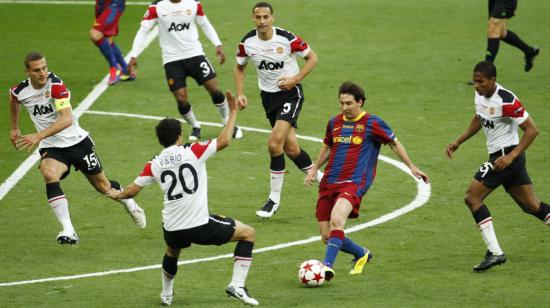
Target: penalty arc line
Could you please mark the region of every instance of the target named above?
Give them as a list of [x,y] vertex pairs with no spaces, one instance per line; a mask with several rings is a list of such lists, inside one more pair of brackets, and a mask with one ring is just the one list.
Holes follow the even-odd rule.
[[[416,181],[417,187],[417,193],[414,200],[405,206],[368,222],[350,227],[345,230],[346,233],[351,233],[359,231],[369,227],[378,225],[405,214],[423,205],[429,200],[431,193],[431,188],[430,184],[426,184],[414,177],[406,165],[400,162],[380,154],[379,159],[396,167],[409,175]],[[12,282],[0,283],[0,287],[34,284],[55,281],[61,281],[104,276],[124,273],[128,273],[155,269],[159,269],[163,266],[160,264],[153,265],[91,273],[46,278]],[[307,244],[321,240],[321,236],[313,236],[306,239],[279,244],[253,250],[254,254]],[[109,116],[123,116],[133,118],[156,120],[160,120],[164,117],[113,112],[91,111],[86,111],[87,114],[91,114]],[[179,261],[178,265],[190,264],[232,258],[234,254],[224,254],[216,256],[189,260]],[[270,133],[270,130],[239,126],[242,130],[255,132]],[[323,142],[320,138],[296,135],[301,139],[317,142]],[[220,123],[200,122],[204,125],[222,127]]]

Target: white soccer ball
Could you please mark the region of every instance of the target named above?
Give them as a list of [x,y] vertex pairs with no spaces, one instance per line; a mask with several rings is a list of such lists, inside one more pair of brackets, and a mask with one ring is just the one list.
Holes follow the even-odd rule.
[[298,275],[299,279],[303,286],[310,287],[317,287],[322,285],[325,281],[325,273],[323,265],[320,261],[316,260],[307,260],[302,263],[299,268]]

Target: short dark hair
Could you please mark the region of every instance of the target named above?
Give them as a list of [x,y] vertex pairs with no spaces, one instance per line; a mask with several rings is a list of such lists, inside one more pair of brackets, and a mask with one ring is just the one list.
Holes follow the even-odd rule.
[[270,9],[270,13],[273,14],[273,9],[271,5],[269,3],[265,2],[258,2],[253,8],[253,15],[254,13],[256,8],[268,8]]
[[155,128],[157,137],[159,142],[162,146],[167,147],[174,145],[177,141],[178,138],[181,134],[181,123],[179,120],[172,118],[166,118],[161,120]]
[[27,69],[30,68],[30,62],[36,61],[44,58],[44,56],[41,52],[37,51],[32,51],[26,55],[24,62]]
[[339,91],[339,95],[344,94],[350,94],[354,97],[355,101],[357,101],[362,100],[363,104],[362,102],[362,107],[366,100],[365,91],[358,85],[350,81],[346,81],[340,86]]
[[486,77],[489,78],[496,78],[497,74],[497,71],[495,66],[492,62],[488,61],[482,61],[475,65],[473,72],[476,73],[480,73]]

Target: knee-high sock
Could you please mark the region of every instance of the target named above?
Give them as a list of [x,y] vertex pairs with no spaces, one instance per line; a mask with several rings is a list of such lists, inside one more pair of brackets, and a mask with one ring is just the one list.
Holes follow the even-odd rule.
[[280,203],[280,199],[284,177],[285,170],[285,163],[284,154],[278,155],[280,156],[271,157],[270,170],[270,194],[269,198],[276,203]]
[[221,91],[219,91],[212,94],[211,93],[211,98],[213,103],[216,107],[219,113],[222,120],[222,123],[225,125],[227,122],[229,109],[228,106],[225,96]]
[[174,279],[178,268],[177,264],[178,258],[176,257],[170,257],[165,255],[163,259],[162,268],[162,295],[172,295],[173,291]]
[[232,279],[230,284],[236,287],[245,287],[246,280],[252,261],[252,252],[254,244],[253,242],[242,240],[238,242],[234,252],[234,263]]
[[346,253],[353,255],[355,259],[359,259],[365,255],[365,248],[361,246],[360,246],[347,237],[345,237],[342,242],[342,246],[341,246],[340,250]]
[[323,263],[327,266],[333,268],[338,253],[342,246],[342,244],[345,238],[344,230],[332,230],[330,233],[330,237],[327,243],[326,251],[325,256]]
[[124,74],[128,74],[127,65],[127,64],[123,57],[122,53],[120,49],[115,42],[112,42],[110,45],[117,62],[121,67],[122,71]]
[[507,30],[507,34],[506,35],[502,40],[508,44],[513,46],[521,50],[526,56],[531,54],[533,51],[532,47],[525,43],[517,34],[510,30]]
[[480,231],[487,248],[490,251],[495,255],[501,255],[503,252],[498,242],[493,226],[491,214],[486,206],[482,205],[479,209],[472,213],[477,225]]
[[108,40],[104,37],[99,40],[99,41],[95,42],[96,45],[99,49],[109,64],[110,67],[117,67],[117,61],[114,53]]
[[69,212],[68,206],[68,202],[60,186],[60,182],[56,182],[52,183],[46,183],[46,190],[49,204],[54,214],[59,222],[62,226],[64,232],[70,234],[74,233],[74,228],[72,224]]
[[495,59],[498,53],[499,48],[500,40],[499,38],[488,38],[487,41],[487,49],[486,54],[485,61],[494,62]]
[[[300,152],[298,156],[294,158],[291,158],[297,167],[307,174],[309,171],[313,166],[313,164],[309,155],[306,151],[301,148],[300,147]],[[317,182],[320,182],[322,178],[323,174],[319,169],[317,172],[316,178]]]
[[537,217],[541,220],[548,226],[550,227],[550,206],[547,204],[541,201],[539,211],[534,215]]
[[196,128],[200,128],[201,126],[199,122],[197,120],[195,115],[189,102],[182,102],[178,101],[178,110],[179,112],[182,116],[185,121],[193,127]]

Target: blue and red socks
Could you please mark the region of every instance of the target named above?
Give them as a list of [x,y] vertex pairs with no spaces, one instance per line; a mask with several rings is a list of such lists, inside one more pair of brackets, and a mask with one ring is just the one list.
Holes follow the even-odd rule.
[[342,243],[340,250],[346,253],[353,255],[355,259],[359,259],[365,255],[365,248],[361,246],[358,245],[350,239],[346,237],[345,237]]
[[108,40],[104,37],[99,40],[95,42],[94,42],[109,64],[110,68],[117,68],[117,63],[118,63],[114,52],[112,47]]
[[327,246],[324,260],[323,264],[331,268],[332,268],[335,262],[338,253],[341,248],[345,238],[344,230],[332,230],[330,233],[330,237],[327,242]]
[[117,62],[118,62],[123,73],[123,74],[128,75],[129,75],[128,69],[127,68],[127,64],[123,57],[121,50],[119,48],[115,42],[112,42],[110,45]]

